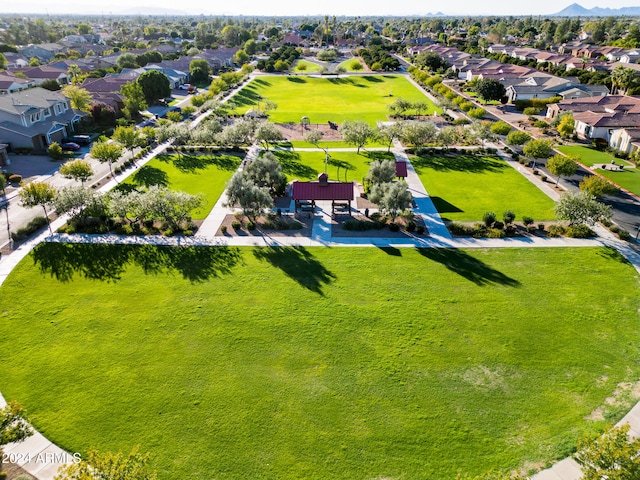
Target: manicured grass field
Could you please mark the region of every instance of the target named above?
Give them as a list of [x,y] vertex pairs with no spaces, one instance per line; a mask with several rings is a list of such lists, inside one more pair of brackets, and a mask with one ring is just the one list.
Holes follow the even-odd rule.
[[[356,57],[352,57],[340,63],[337,68],[341,67],[345,69],[345,71],[349,73],[356,72],[360,72],[364,71],[366,67],[364,65],[360,59]],[[362,69],[358,70],[353,69],[351,66],[355,61],[358,61],[363,67]]]
[[140,186],[161,185],[175,190],[182,191],[192,194],[204,193],[205,199],[203,207],[193,213],[193,220],[205,219],[225,188],[226,183],[237,169],[241,161],[241,157],[230,155],[203,155],[175,154],[159,156],[152,160],[125,181],[122,185],[135,185]]
[[511,210],[515,212],[519,221],[526,215],[538,221],[555,219],[554,202],[503,160],[495,157],[458,156],[438,156],[412,157],[411,160],[422,182],[442,217],[458,221],[481,221],[485,212],[494,211],[500,220],[504,211]]
[[[370,75],[333,78],[311,78],[296,76],[261,76],[254,79],[232,99],[237,104],[236,113],[243,114],[262,100],[267,99],[275,102],[279,107],[270,113],[270,121],[277,123],[299,123],[302,116],[308,116],[312,124],[332,122],[341,123],[345,120],[363,120],[373,125],[378,121],[386,120],[388,114],[387,105],[391,103],[398,97],[411,101],[423,101],[431,103],[428,98],[402,76],[388,75]],[[436,107],[432,103],[429,115]]]
[[596,164],[609,164],[614,161],[619,165],[624,165],[623,171],[616,171],[597,169],[598,173],[606,177],[618,185],[640,196],[640,170],[634,167],[632,163],[619,159],[605,152],[601,152],[589,147],[579,146],[557,146],[558,150],[568,155],[574,155],[580,158],[580,162],[587,166],[591,167]]
[[[353,145],[343,141],[323,141],[319,144],[321,148],[328,148],[331,152],[331,149],[340,148],[357,148]],[[315,146],[303,140],[294,140],[289,142],[289,146],[296,148],[315,148]],[[387,145],[382,143],[379,141],[374,141],[367,144],[362,150],[366,150],[368,148],[372,148],[387,147]]]
[[293,71],[297,73],[311,73],[320,71],[321,69],[320,65],[303,59],[299,59],[296,63]]
[[37,429],[68,451],[128,451],[135,445],[150,453],[160,479],[371,479],[375,478],[454,479],[459,471],[475,475],[493,468],[508,471],[529,462],[543,462],[566,455],[581,434],[602,427],[602,423],[584,420],[622,381],[636,381],[640,373],[637,273],[614,252],[604,248],[559,249],[437,250],[354,248],[191,248],[42,244],[7,278],[0,296],[0,389],[6,398],[22,401]]
[[[329,150],[328,172],[330,180],[351,181],[356,181],[361,183],[368,172],[370,163],[378,159],[394,159],[393,154],[382,151],[375,151],[369,152],[362,150],[360,154],[353,152],[334,152]],[[325,153],[321,151],[307,152],[281,151],[272,152],[279,158],[283,171],[287,176],[287,182],[295,179],[302,180],[316,180],[319,174],[325,171]]]

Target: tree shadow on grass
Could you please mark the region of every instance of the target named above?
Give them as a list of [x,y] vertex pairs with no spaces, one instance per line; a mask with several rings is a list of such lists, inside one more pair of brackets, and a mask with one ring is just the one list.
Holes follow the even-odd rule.
[[458,249],[432,248],[418,248],[418,252],[423,256],[441,264],[451,271],[480,286],[485,286],[493,284],[497,284],[512,287],[521,287],[520,282],[511,278],[474,257],[463,251]]
[[374,76],[362,76],[361,78],[369,82],[376,83],[380,83],[384,82],[384,80],[378,77]]
[[464,211],[452,204],[440,197],[432,196],[431,199],[434,205],[439,213],[459,213]]
[[380,151],[366,151],[361,154],[373,161],[374,160],[394,160],[395,162],[395,157],[392,152]]
[[301,286],[320,295],[325,296],[321,288],[335,280],[335,275],[325,267],[304,247],[263,247],[265,248],[255,249],[253,253],[257,259],[268,262],[275,267],[280,269],[288,276],[295,281]]
[[402,255],[401,251],[399,248],[395,247],[382,247],[378,246],[379,249],[388,255],[391,256],[401,257]]
[[67,283],[73,280],[76,275],[83,278],[111,283],[119,281],[123,273],[132,265],[140,267],[147,275],[164,273],[179,274],[185,279],[193,283],[198,283],[230,273],[233,267],[241,262],[240,249],[233,247],[177,247],[146,245],[141,246],[123,245],[106,245],[51,243],[44,243],[37,246],[32,253],[32,258],[43,274],[47,273],[61,282]]
[[318,171],[300,161],[300,156],[297,152],[279,150],[277,151],[273,151],[274,155],[278,158],[282,168],[282,172],[288,175],[302,179],[314,179],[319,173]]
[[439,171],[462,171],[471,173],[494,172],[498,172],[510,167],[500,160],[492,157],[479,157],[464,155],[452,156],[439,155],[431,156],[417,156],[412,158],[411,162],[416,170],[419,171],[425,168],[430,168]]
[[238,92],[233,98],[234,104],[239,107],[243,106],[254,105],[264,98],[257,91],[253,86],[249,85]]
[[195,173],[196,171],[206,169],[209,165],[214,165],[223,170],[232,171],[237,169],[241,161],[239,157],[226,155],[217,156],[201,155],[181,155],[173,158],[173,165],[179,170],[184,173]]
[[287,77],[287,80],[294,83],[307,83],[307,80],[304,78],[296,76],[291,76]]
[[620,263],[628,265],[632,265],[619,251],[612,247],[607,246],[602,248],[598,251],[598,255],[604,258],[619,262]]
[[138,185],[148,187],[156,185],[166,187],[169,185],[169,181],[167,173],[160,169],[149,165],[146,165],[138,170],[132,177],[133,182]]

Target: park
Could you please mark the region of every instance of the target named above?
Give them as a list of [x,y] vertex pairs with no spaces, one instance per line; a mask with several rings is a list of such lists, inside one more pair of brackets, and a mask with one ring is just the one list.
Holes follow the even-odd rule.
[[[638,271],[614,248],[594,243],[526,247],[527,238],[509,248],[483,247],[480,242],[461,249],[452,236],[398,242],[351,242],[333,238],[325,245],[265,235],[257,247],[215,229],[207,245],[174,244],[150,241],[135,245],[50,241],[37,244],[2,284],[0,297],[1,392],[23,403],[35,428],[67,451],[129,451],[137,445],[147,452],[160,478],[273,479],[379,478],[454,479],[460,473],[473,476],[490,471],[537,471],[572,453],[579,439],[619,420],[635,403],[632,394],[611,395],[638,380]],[[447,221],[480,222],[486,211],[512,211],[540,222],[555,222],[554,202],[507,159],[488,149],[425,152],[415,148],[406,156],[440,216]],[[282,75],[255,77],[232,99],[236,115],[275,101],[269,122],[298,124],[305,115],[315,124],[361,119],[371,125],[388,120],[388,106],[396,98],[430,102],[429,116],[441,111],[404,76],[374,75],[322,78]],[[204,222],[219,209],[226,184],[249,157],[237,152],[187,153],[179,149],[150,159],[117,187],[123,191],[154,185],[176,188],[204,198],[191,218]],[[362,182],[373,161],[398,159],[384,145],[373,142],[358,152],[343,142],[310,143],[300,140],[273,151],[287,180],[315,181],[326,168],[331,180]]]

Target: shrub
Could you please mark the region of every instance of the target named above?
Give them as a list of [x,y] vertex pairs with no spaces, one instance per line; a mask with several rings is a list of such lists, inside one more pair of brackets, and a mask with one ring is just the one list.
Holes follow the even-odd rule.
[[238,229],[239,231],[242,227],[242,225],[240,221],[236,220],[235,219],[232,223],[232,228],[237,231]]
[[251,231],[256,229],[256,223],[252,221],[248,221],[246,225],[247,230]]
[[546,182],[548,177],[545,175],[541,175],[541,178],[542,182]]
[[425,227],[421,225],[418,225],[416,228],[416,233],[420,235],[421,235],[425,233]]
[[549,126],[545,121],[541,120],[536,120],[534,123],[534,127],[544,129],[548,128]]
[[405,228],[407,232],[412,232],[416,230],[416,224],[413,220],[408,221]]
[[[365,231],[378,228],[383,223],[376,221],[372,221],[352,219],[349,219],[343,222],[342,227],[344,230],[353,231]],[[300,224],[300,228],[302,228],[302,224]]]
[[514,212],[510,210],[508,210],[504,212],[503,217],[504,223],[507,225],[511,224],[515,220],[516,216]]
[[511,127],[507,122],[503,121],[498,121],[491,125],[490,129],[492,133],[500,135],[506,135],[511,131]]
[[595,236],[595,232],[594,232],[586,225],[575,225],[569,226],[566,230],[566,236],[573,238],[591,238]]
[[452,235],[462,236],[466,236],[471,235],[473,229],[470,228],[462,224],[455,222],[453,222],[448,225],[448,229]]
[[33,219],[28,223],[26,227],[18,229],[17,232],[12,232],[11,234],[12,240],[16,242],[21,241],[27,238],[42,228],[47,225],[47,221],[44,217],[38,216]]
[[501,229],[494,228],[490,229],[486,232],[486,237],[489,238],[504,238],[506,235],[505,231]]
[[473,103],[468,101],[467,101],[460,104],[460,109],[466,112],[470,111],[473,107]]
[[390,231],[394,232],[398,232],[400,230],[400,226],[396,223],[395,222],[391,222],[390,224],[389,222],[389,227]]
[[486,227],[490,227],[496,220],[496,214],[493,212],[486,212],[483,216],[483,222]]
[[534,223],[534,219],[531,217],[527,216],[523,216],[522,219],[523,224],[526,226],[532,225]]
[[548,231],[548,235],[551,237],[557,237],[565,234],[566,233],[566,229],[565,227],[561,225],[557,225],[553,224],[554,225],[550,225]]
[[483,108],[479,107],[477,108],[473,108],[468,111],[468,115],[472,118],[476,119],[480,119],[484,117],[487,111]]
[[468,119],[464,118],[457,118],[451,123],[454,125],[466,125],[470,123],[470,122]]
[[228,234],[227,233],[227,226],[222,226],[221,229],[221,233],[224,235]]
[[496,220],[493,224],[493,229],[500,230],[502,230],[504,227],[504,223],[500,221]]

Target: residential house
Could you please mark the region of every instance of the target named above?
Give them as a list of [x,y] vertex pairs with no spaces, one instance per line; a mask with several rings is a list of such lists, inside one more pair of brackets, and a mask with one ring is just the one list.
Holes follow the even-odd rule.
[[51,143],[55,141],[59,142],[74,131],[74,127],[86,114],[72,109],[69,99],[60,93],[47,90],[39,87],[33,88],[5,95],[0,95],[0,143],[8,143],[14,148],[32,148],[37,152],[44,152]]
[[155,70],[162,72],[168,79],[172,89],[178,88],[182,84],[188,83],[189,73],[188,73],[170,68],[167,68],[157,64],[151,64],[144,67],[143,68],[144,71]]
[[45,43],[43,44],[31,44],[25,47],[18,48],[19,53],[28,58],[36,58],[42,63],[47,63],[58,53],[65,53],[67,48],[57,43]]
[[612,131],[610,140],[608,141],[611,148],[630,154],[640,149],[640,128],[622,128]]
[[7,61],[7,68],[21,67],[25,67],[29,66],[29,58],[21,54],[12,52],[4,52],[4,55]]
[[34,81],[32,80],[16,77],[8,73],[0,73],[0,95],[8,94],[12,93],[29,88],[35,85]]
[[12,68],[7,70],[14,75],[19,72],[26,76],[28,79],[33,80],[36,85],[39,85],[46,80],[56,80],[59,84],[64,85],[69,83],[69,76],[66,68],[59,68],[47,65],[42,65],[42,66],[19,68]]
[[558,96],[565,98],[573,98],[599,96],[605,96],[609,93],[607,87],[600,85],[586,85],[580,84],[578,79],[571,77],[558,77],[540,72],[525,77],[518,82],[506,87],[509,102],[514,102],[518,100],[526,100],[536,98],[550,98]]

